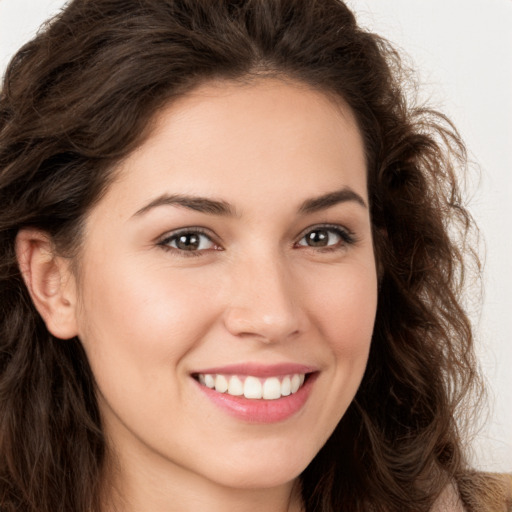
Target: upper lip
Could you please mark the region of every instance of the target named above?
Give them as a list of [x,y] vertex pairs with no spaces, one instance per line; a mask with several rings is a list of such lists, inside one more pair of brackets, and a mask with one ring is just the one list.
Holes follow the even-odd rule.
[[258,377],[283,376],[297,374],[305,374],[319,371],[315,366],[293,363],[281,363],[268,365],[249,362],[243,363],[233,364],[220,367],[212,367],[192,372],[193,375],[204,374],[243,375],[248,375]]

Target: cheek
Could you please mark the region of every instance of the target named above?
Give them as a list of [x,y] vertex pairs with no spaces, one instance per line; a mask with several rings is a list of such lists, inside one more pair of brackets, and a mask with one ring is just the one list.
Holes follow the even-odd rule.
[[323,338],[328,342],[333,353],[342,361],[351,361],[355,358],[366,358],[369,348],[373,331],[377,304],[377,282],[375,269],[372,264],[365,265],[352,265],[338,269],[322,280],[323,286],[310,286],[315,292],[310,295],[310,309]]
[[319,435],[310,437],[312,442],[321,442],[314,445],[312,451],[319,450],[324,442],[331,434],[345,413],[356,394],[366,368],[374,325],[377,301],[377,282],[375,269],[372,263],[373,259],[368,258],[368,264],[347,265],[325,270],[324,274],[306,283],[310,291],[308,300],[310,316],[318,336],[317,343],[319,353],[325,356],[327,362],[318,382],[321,393],[321,408],[314,413],[315,423],[311,428]]
[[208,284],[208,280],[191,279],[191,274],[172,272],[161,266],[136,265],[137,261],[126,262],[117,257],[115,265],[99,262],[87,268],[82,291],[81,339],[90,356],[101,361],[102,357],[136,364],[142,371],[144,362],[150,364],[175,363],[199,341],[215,318],[214,301],[205,301],[204,297],[212,297],[215,292]]

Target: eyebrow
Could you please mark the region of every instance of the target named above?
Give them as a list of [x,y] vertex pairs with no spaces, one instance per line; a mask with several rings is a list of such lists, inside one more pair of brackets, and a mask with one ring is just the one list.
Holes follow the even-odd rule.
[[[204,197],[178,194],[163,194],[140,209],[132,217],[138,217],[159,206],[180,206],[206,214],[222,216],[237,216],[236,211],[228,202]],[[343,189],[325,194],[317,197],[305,200],[298,209],[299,214],[309,214],[326,209],[341,203],[350,202],[354,202],[367,209],[366,203],[362,197],[350,188],[343,188]]]
[[362,197],[350,188],[343,188],[343,189],[322,195],[318,197],[306,200],[302,204],[299,209],[299,213],[304,214],[312,213],[323,210],[338,204],[348,202],[355,202],[365,208],[367,208],[366,203]]
[[235,216],[235,212],[232,206],[225,201],[206,198],[204,197],[175,194],[163,194],[146,205],[137,211],[133,216],[141,216],[150,210],[160,206],[180,206],[203,213],[222,216]]

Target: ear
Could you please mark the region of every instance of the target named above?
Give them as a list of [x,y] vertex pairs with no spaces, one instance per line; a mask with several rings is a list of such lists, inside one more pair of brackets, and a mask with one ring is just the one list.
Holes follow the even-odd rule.
[[39,230],[26,228],[19,231],[16,240],[16,253],[20,270],[33,302],[36,308],[42,317],[49,331],[55,336],[62,339],[68,339],[77,335],[76,307],[76,286],[75,279],[70,269],[70,263],[68,259],[57,256],[53,244],[48,234]]

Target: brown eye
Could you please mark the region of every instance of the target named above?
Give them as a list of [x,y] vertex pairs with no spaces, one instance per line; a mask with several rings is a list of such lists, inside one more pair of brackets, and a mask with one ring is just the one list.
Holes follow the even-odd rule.
[[318,227],[310,230],[300,239],[297,245],[302,247],[319,248],[331,248],[333,249],[354,243],[353,236],[341,227],[335,226],[337,227]]
[[341,236],[333,230],[329,229],[316,229],[307,233],[302,239],[299,243],[299,245],[313,247],[326,247],[336,245],[340,242]]
[[328,231],[324,230],[317,230],[309,233],[305,236],[306,244],[313,247],[323,247],[329,245],[330,235]]
[[202,233],[194,231],[186,231],[188,232],[183,232],[172,235],[163,240],[159,245],[178,250],[192,252],[205,250],[214,248],[216,246],[211,239],[206,235]]
[[200,237],[196,234],[186,234],[184,235],[180,235],[176,240],[176,248],[183,250],[197,250],[200,245]]

